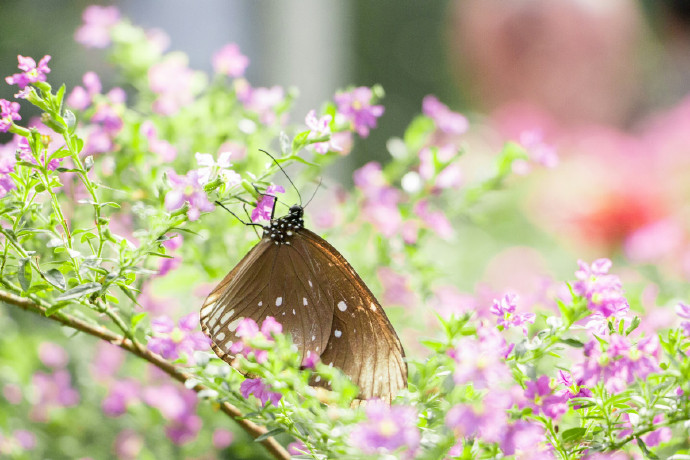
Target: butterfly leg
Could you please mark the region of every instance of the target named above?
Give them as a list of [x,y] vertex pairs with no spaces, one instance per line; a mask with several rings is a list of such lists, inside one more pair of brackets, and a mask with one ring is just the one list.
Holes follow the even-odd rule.
[[[247,205],[245,202],[243,205],[243,208],[248,219],[249,220],[251,221],[251,218],[249,213],[247,209]],[[262,238],[261,237],[255,227],[254,230],[258,238]]]
[[244,225],[247,226],[257,226],[263,228],[264,228],[264,226],[260,224],[250,222],[246,222],[244,221],[232,211],[229,209],[219,201],[215,201],[215,203],[223,208],[232,215],[240,222]]

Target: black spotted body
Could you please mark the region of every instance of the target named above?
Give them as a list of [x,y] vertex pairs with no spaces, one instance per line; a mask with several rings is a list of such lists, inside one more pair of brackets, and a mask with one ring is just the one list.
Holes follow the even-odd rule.
[[[286,216],[272,220],[264,229],[262,238],[230,272],[208,296],[201,309],[201,328],[213,341],[212,348],[221,359],[231,363],[230,345],[236,340],[235,331],[242,318],[251,318],[260,325],[267,316],[273,316],[283,327],[283,332],[291,335],[303,359],[309,352],[318,355],[323,363],[340,368],[360,389],[360,398],[367,399],[375,397],[390,401],[407,383],[407,367],[402,346],[381,305],[351,266],[339,252],[325,240],[304,227],[302,206],[292,206]],[[317,376],[311,384],[327,387],[327,382],[321,382]]]

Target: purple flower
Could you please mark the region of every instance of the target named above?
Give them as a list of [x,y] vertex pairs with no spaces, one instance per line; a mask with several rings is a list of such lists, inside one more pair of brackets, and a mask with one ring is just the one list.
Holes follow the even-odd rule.
[[13,436],[19,445],[23,450],[33,450],[36,446],[36,438],[34,434],[27,430],[18,429],[13,432]]
[[486,395],[479,405],[457,405],[450,409],[446,416],[446,425],[455,432],[456,437],[480,436],[486,442],[498,442],[506,429],[508,419],[506,410],[513,405],[510,392],[498,389],[494,389]]
[[341,151],[342,147],[338,146],[331,135],[330,125],[332,118],[329,114],[317,119],[315,110],[311,110],[307,115],[305,121],[306,125],[311,131],[308,137],[310,139],[329,137],[328,140],[311,144],[311,146],[318,154],[325,154],[329,151]]
[[49,161],[47,165],[46,164],[46,160],[47,152],[40,153],[38,162],[32,153],[31,147],[27,138],[19,137],[17,144],[17,150],[19,151],[21,160],[40,166],[45,166],[49,171],[53,171],[59,167],[62,160],[55,158]]
[[[575,380],[569,372],[560,370],[557,377],[556,381],[560,384],[566,387],[566,388],[558,393],[567,400],[583,397],[591,397],[592,395],[591,391],[583,385],[584,382],[582,377]],[[575,409],[579,409],[580,406],[574,406]]]
[[126,412],[128,405],[138,400],[140,389],[139,383],[133,379],[125,379],[127,380],[116,381],[112,384],[106,397],[103,401],[102,406],[103,411],[107,416],[114,417],[120,416]]
[[0,145],[0,198],[3,197],[12,190],[16,189],[16,185],[10,175],[10,173],[14,172],[14,168],[16,163],[15,150],[11,143],[4,145]]
[[316,365],[319,361],[320,359],[319,355],[310,351],[307,351],[307,353],[303,360],[301,364],[302,367],[308,369],[314,369]]
[[120,15],[119,10],[114,6],[103,7],[97,5],[93,5],[86,8],[82,14],[82,18],[84,22],[75,32],[75,41],[87,47],[100,48],[106,48],[110,43],[110,29],[119,21]]
[[578,281],[573,284],[573,292],[578,295],[587,299],[588,303],[588,308],[595,313],[599,313],[605,318],[619,318],[628,313],[630,307],[623,293],[621,280],[616,276],[607,273],[612,265],[610,259],[598,259],[593,262],[591,267],[582,261],[578,261],[579,269],[575,274]]
[[354,446],[360,449],[367,454],[392,453],[402,448],[406,458],[412,458],[420,443],[420,434],[417,425],[418,414],[414,408],[406,406],[390,406],[380,401],[370,399],[365,408],[367,420],[358,424],[350,434],[350,440]]
[[25,57],[18,54],[19,69],[24,71],[21,73],[17,73],[11,76],[6,77],[6,82],[11,85],[18,85],[19,89],[23,89],[31,83],[42,82],[46,81],[46,76],[51,70],[47,65],[52,56],[46,55],[41,59],[37,65],[34,59],[30,57]]
[[212,437],[212,442],[213,446],[217,449],[223,449],[227,447],[233,443],[234,435],[230,430],[219,428],[214,430]]
[[210,212],[215,208],[209,201],[200,181],[198,171],[193,170],[188,172],[186,176],[179,176],[173,171],[168,172],[168,177],[172,185],[172,189],[165,195],[165,204],[166,210],[171,211],[177,210],[183,206],[185,202],[189,203],[189,209],[187,213],[189,220],[194,221],[198,219],[202,211]]
[[494,299],[490,312],[498,317],[497,324],[507,329],[514,327],[522,328],[524,336],[527,336],[527,324],[529,323],[534,324],[536,317],[536,315],[532,313],[516,313],[518,295],[510,293],[505,295],[501,300]]
[[529,400],[528,405],[534,409],[536,413],[542,412],[547,416],[556,419],[560,418],[567,410],[567,399],[561,394],[553,394],[550,384],[550,380],[548,376],[542,375],[535,381],[526,381],[525,397]]
[[0,99],[0,132],[8,132],[13,123],[14,120],[19,120],[22,118],[19,114],[20,105],[16,102],[11,102],[5,99]]
[[123,121],[115,107],[110,104],[105,103],[98,105],[95,112],[91,118],[91,122],[100,124],[106,132],[113,138],[123,127]]
[[505,362],[505,358],[507,346],[505,340],[495,328],[481,327],[477,331],[478,339],[468,337],[460,339],[456,347],[449,351],[449,355],[456,361],[456,368],[454,374],[454,380],[456,384],[461,384],[473,382],[476,388],[485,388],[496,385],[502,381],[508,380],[511,374]]
[[269,387],[260,379],[245,379],[240,386],[240,392],[244,398],[248,398],[250,394],[253,395],[260,400],[264,407],[269,400],[274,406],[277,406],[282,397],[281,393],[271,392]]
[[9,384],[4,385],[2,393],[3,396],[7,402],[13,405],[17,405],[20,404],[23,398],[22,389],[19,385],[15,384],[7,383]]
[[183,354],[187,355],[188,362],[194,363],[193,352],[197,350],[205,351],[209,348],[211,341],[203,332],[198,331],[194,332],[199,323],[199,313],[192,313],[180,319],[177,328],[169,317],[160,317],[152,321],[152,328],[154,332],[154,336],[150,338],[147,345],[149,350],[159,354],[164,358],[173,360],[177,359]]
[[[158,276],[164,276],[171,271],[179,267],[182,263],[182,259],[179,255],[175,255],[171,258],[161,258],[159,262],[158,272]],[[175,234],[160,244],[165,247],[168,253],[177,249],[182,245],[183,237],[179,234]]]
[[80,398],[79,393],[72,387],[70,373],[65,370],[58,370],[53,373],[49,374],[42,372],[36,372],[32,378],[32,384],[35,390],[36,397],[33,408],[30,414],[31,419],[40,422],[47,422],[49,412],[56,407],[69,407],[74,406],[79,403]]
[[247,84],[241,87],[241,91],[238,91],[238,99],[242,102],[245,109],[257,114],[260,122],[266,125],[271,124],[276,120],[275,108],[284,101],[284,91],[282,87],[278,86],[274,86],[270,88],[252,88]]
[[302,441],[298,439],[298,441],[293,442],[288,445],[288,452],[292,455],[307,455],[311,452]]
[[251,219],[254,222],[263,220],[266,221],[270,220],[272,214],[275,201],[274,193],[285,193],[284,187],[277,185],[271,185],[266,190],[259,200],[257,202],[256,207],[252,210]]
[[44,342],[39,345],[38,355],[39,353],[39,358],[44,365],[56,369],[64,368],[67,364],[69,360],[67,353],[61,346],[51,342]]
[[243,340],[232,343],[230,350],[233,355],[241,354],[246,357],[253,352],[258,363],[263,363],[268,359],[268,354],[267,350],[253,349],[249,342],[256,337],[261,336],[266,340],[270,342],[274,340],[272,335],[282,333],[282,325],[275,320],[273,316],[267,316],[264,320],[260,329],[255,321],[250,318],[243,318],[239,323],[235,332],[235,335]]
[[453,134],[457,135],[465,133],[469,126],[468,120],[461,114],[451,111],[447,106],[442,103],[433,95],[428,95],[423,99],[422,106],[423,113],[432,119],[439,130],[446,134]]
[[241,77],[244,73],[249,64],[249,59],[241,53],[238,45],[233,43],[226,45],[213,55],[213,67],[216,74],[220,74],[227,75],[234,78]]
[[334,99],[338,107],[338,113],[345,117],[351,124],[360,137],[365,138],[369,135],[370,128],[375,128],[377,123],[377,119],[383,115],[384,111],[384,107],[380,105],[371,105],[373,94],[371,89],[367,87],[358,87],[349,92],[341,93],[336,93]]
[[218,160],[214,161],[213,156],[206,153],[196,153],[195,156],[197,163],[200,167],[198,171],[200,183],[204,185],[212,181],[217,177],[221,177],[222,181],[229,186],[238,185],[242,180],[240,175],[229,168],[232,164],[230,162],[231,152],[223,152],[218,155]]
[[184,107],[192,103],[194,99],[194,73],[187,65],[187,59],[182,55],[173,55],[165,60],[152,66],[148,72],[149,88],[159,96],[153,103],[153,109],[157,114],[164,115],[170,115],[174,114]]

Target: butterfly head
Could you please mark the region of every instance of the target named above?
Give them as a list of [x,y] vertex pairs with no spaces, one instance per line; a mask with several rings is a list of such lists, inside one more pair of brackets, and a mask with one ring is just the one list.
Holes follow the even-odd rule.
[[298,205],[293,205],[290,209],[288,214],[280,218],[271,220],[270,225],[264,227],[264,238],[270,238],[276,245],[289,244],[291,239],[295,232],[304,227],[303,214],[303,207]]

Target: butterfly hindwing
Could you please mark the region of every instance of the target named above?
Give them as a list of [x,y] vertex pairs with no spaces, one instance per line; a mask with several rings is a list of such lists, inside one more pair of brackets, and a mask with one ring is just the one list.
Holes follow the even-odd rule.
[[[360,388],[360,399],[376,397],[390,401],[407,383],[407,367],[402,346],[391,324],[376,298],[342,255],[325,240],[303,227],[302,207],[294,206],[290,215],[271,221],[270,226],[264,227],[264,236],[208,296],[201,310],[201,329],[212,339],[214,352],[223,360],[231,363],[230,345],[239,338],[234,334],[241,319],[250,318],[260,325],[267,316],[272,316],[282,325],[284,333],[289,333],[303,358],[309,351],[320,356],[322,362],[338,367]],[[318,376],[313,378],[311,384],[328,387],[328,382],[319,381]]]

